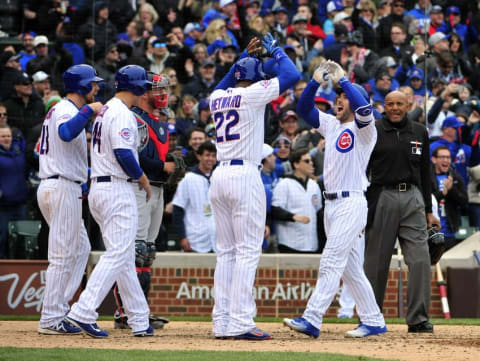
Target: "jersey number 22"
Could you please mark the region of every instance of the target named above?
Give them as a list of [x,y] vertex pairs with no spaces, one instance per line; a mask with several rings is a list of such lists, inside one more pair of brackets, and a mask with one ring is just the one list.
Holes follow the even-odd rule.
[[[218,144],[224,141],[224,140],[229,141],[236,140],[240,139],[240,134],[236,133],[231,133],[231,128],[238,124],[239,120],[239,113],[235,110],[230,110],[225,114],[222,112],[218,112],[214,114],[214,119],[216,126],[216,140]],[[225,121],[225,127],[223,127]]]

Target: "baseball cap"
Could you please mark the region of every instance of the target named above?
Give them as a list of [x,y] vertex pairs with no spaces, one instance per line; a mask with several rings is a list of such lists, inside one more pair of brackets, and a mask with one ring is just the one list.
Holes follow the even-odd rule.
[[1,54],[0,59],[0,64],[3,65],[10,61],[15,61],[22,57],[22,55],[20,54],[14,54],[13,52],[9,51],[5,51]]
[[273,148],[268,144],[263,144],[262,153],[262,160],[266,158],[272,154],[273,154]]
[[169,123],[168,122],[167,129],[169,134],[176,134],[176,128],[175,124]]
[[184,29],[184,34],[186,34],[190,33],[190,32],[195,30],[199,31],[203,31],[204,30],[202,26],[198,23],[193,23],[191,22],[187,24]]
[[345,9],[345,7],[343,4],[342,0],[332,0],[334,1],[329,1],[327,4],[327,9],[326,7],[327,13],[334,11],[340,11]]
[[281,12],[286,13],[284,14],[288,14],[288,10],[284,7],[283,6],[279,6],[274,9],[273,8],[273,13],[275,14]]
[[438,42],[447,39],[449,37],[442,32],[437,32],[430,36],[430,37],[428,41],[428,44],[431,46],[435,45]]
[[442,129],[448,127],[457,128],[462,126],[463,124],[460,122],[459,122],[457,117],[455,116],[450,116],[446,118],[445,118],[442,124]]
[[348,34],[347,44],[356,45],[360,47],[361,47],[364,45],[363,40],[363,35],[360,30],[356,30]]
[[259,12],[259,14],[262,18],[263,17],[267,16],[273,13],[271,9],[267,8],[263,9]]
[[292,21],[292,25],[293,24],[300,22],[307,22],[307,17],[301,14],[297,14],[293,17]]
[[16,76],[13,83],[15,85],[19,84],[24,85],[30,85],[31,83],[31,81],[29,77],[26,73],[22,72],[19,72]]
[[345,39],[345,41],[348,37],[349,32],[346,26],[342,24],[334,24],[334,33],[335,37],[341,39]]
[[380,60],[384,66],[388,68],[393,67],[399,66],[398,65],[393,57],[389,56],[384,56],[386,57],[382,57]]
[[449,6],[446,11],[446,14],[447,16],[451,14],[461,14],[461,13],[458,7],[456,6]]
[[220,0],[220,7],[223,7],[231,3],[235,2],[235,0]]
[[49,41],[47,37],[44,35],[39,35],[34,38],[34,47],[36,47],[41,44],[48,45]]
[[296,112],[292,110],[288,110],[282,114],[281,119],[282,122],[287,120],[289,118],[295,118],[295,120],[298,120],[298,116]]
[[279,135],[275,140],[272,145],[275,147],[279,145],[281,143],[291,144],[291,141],[286,137],[282,135]]
[[33,82],[42,82],[49,78],[49,75],[46,73],[42,71],[37,71],[37,72],[33,74],[32,78]]
[[375,80],[377,80],[381,79],[386,76],[390,78],[391,80],[391,76],[387,71],[381,70],[383,71],[379,71],[375,76]]
[[431,8],[430,13],[442,13],[443,11],[442,7],[439,5],[435,5]]
[[409,79],[415,79],[413,78],[422,79],[424,78],[424,73],[421,69],[417,68],[415,68],[410,72]]
[[203,98],[202,100],[201,98],[198,104],[198,110],[200,111],[204,110],[209,109],[209,100],[207,98]]
[[199,65],[202,67],[206,67],[211,66],[209,67],[214,67],[216,66],[214,61],[212,60],[213,59],[207,58]]
[[56,95],[54,95],[49,98],[45,106],[45,110],[47,113],[50,109],[52,107],[61,101],[62,98],[60,96]]
[[378,7],[381,7],[387,4],[388,4],[389,0],[380,0],[378,3]]
[[322,103],[327,105],[329,107],[326,109],[330,109],[331,107],[331,105],[328,100],[323,97],[319,96],[315,96],[314,98],[314,102],[317,103]]
[[334,16],[333,23],[336,23],[346,19],[350,19],[351,18],[349,14],[343,11],[341,11]]

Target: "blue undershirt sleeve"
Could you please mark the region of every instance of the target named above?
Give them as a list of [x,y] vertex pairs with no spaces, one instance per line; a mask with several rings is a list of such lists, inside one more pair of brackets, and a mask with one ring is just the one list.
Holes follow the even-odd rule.
[[58,129],[59,136],[64,142],[69,142],[76,138],[83,130],[87,124],[90,118],[93,113],[93,111],[88,105],[84,105],[79,111],[76,115],[69,120],[61,124]]
[[297,82],[301,79],[301,74],[293,63],[290,59],[285,53],[282,49],[278,48],[272,55],[275,60],[278,64],[278,70],[277,68],[280,91],[278,92],[281,94],[286,90],[290,88]]
[[314,100],[315,94],[320,85],[313,78],[307,85],[304,91],[301,96],[297,105],[297,113],[309,124],[314,128],[318,128],[320,124],[319,119],[319,110],[315,107]]
[[177,232],[178,236],[180,240],[186,237],[185,225],[184,220],[185,210],[181,207],[174,205],[173,208],[172,221],[174,228]]
[[134,179],[138,179],[142,176],[143,172],[135,158],[133,153],[131,149],[117,148],[119,149],[114,149],[114,153],[117,160],[123,170],[129,177]]

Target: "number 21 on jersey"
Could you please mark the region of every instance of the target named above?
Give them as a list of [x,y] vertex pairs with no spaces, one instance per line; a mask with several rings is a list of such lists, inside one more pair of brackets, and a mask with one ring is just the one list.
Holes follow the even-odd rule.
[[227,112],[218,112],[214,114],[214,119],[216,131],[216,140],[218,144],[224,141],[229,141],[236,140],[240,139],[240,134],[236,133],[232,133],[232,128],[238,124],[239,120],[239,113],[235,110],[230,110]]

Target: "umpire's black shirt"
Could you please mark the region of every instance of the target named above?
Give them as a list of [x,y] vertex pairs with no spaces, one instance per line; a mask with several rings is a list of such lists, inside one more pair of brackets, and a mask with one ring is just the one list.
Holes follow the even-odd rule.
[[377,193],[384,186],[392,186],[404,183],[416,185],[422,192],[425,204],[425,209],[426,213],[432,213],[430,174],[430,161],[428,133],[425,127],[419,123],[408,120],[406,116],[400,123],[392,123],[385,115],[382,119],[376,122],[377,136],[377,141],[370,158],[368,169],[368,174],[371,185],[368,193]]

